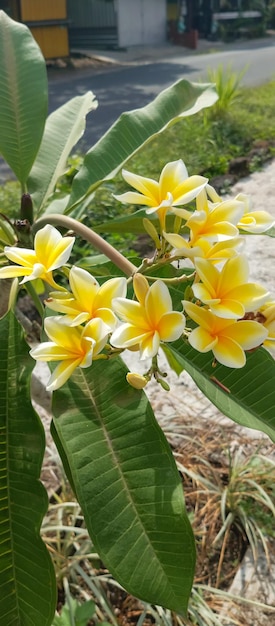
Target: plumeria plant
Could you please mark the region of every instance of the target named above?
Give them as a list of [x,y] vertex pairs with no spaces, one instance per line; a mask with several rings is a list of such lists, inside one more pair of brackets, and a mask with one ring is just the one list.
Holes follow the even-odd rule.
[[[168,391],[167,373],[170,367],[179,374],[185,368],[205,395],[223,412],[238,423],[275,436],[275,416],[274,361],[268,349],[275,340],[275,303],[265,287],[249,281],[249,269],[245,251],[245,236],[254,233],[274,234],[272,217],[265,211],[254,211],[245,195],[224,201],[202,175],[189,176],[182,158],[165,164],[157,181],[124,169],[130,157],[167,126],[214,103],[217,98],[213,85],[195,84],[182,80],[168,88],[146,107],[122,115],[96,145],[89,150],[72,185],[71,196],[59,197],[55,192],[57,180],[64,171],[69,153],[84,132],[86,115],[98,106],[92,93],[74,98],[47,117],[47,83],[45,62],[29,30],[0,11],[0,151],[22,186],[21,208],[15,224],[2,214],[0,228],[2,317],[0,321],[1,352],[0,463],[0,621],[7,626],[51,626],[56,604],[56,585],[50,556],[40,537],[40,525],[47,506],[47,495],[39,479],[45,446],[44,429],[31,404],[30,375],[36,361],[48,362],[51,370],[47,387],[52,393],[52,435],[72,487],[82,509],[86,524],[99,556],[118,582],[131,594],[184,615],[192,586],[195,561],[194,538],[185,507],[181,481],[169,446],[143,390],[151,379]],[[82,220],[98,186],[122,170],[126,191],[116,199],[138,206],[136,212],[91,230]],[[146,232],[155,251],[144,259],[126,258],[103,238],[110,228],[114,232]],[[25,289],[39,310],[43,324],[41,342],[29,346],[17,315],[17,295]],[[92,271],[83,266],[82,259],[69,263],[75,240],[90,243],[95,259]],[[144,367],[130,372],[123,359],[128,350]],[[158,359],[162,351],[167,362],[164,370]]]

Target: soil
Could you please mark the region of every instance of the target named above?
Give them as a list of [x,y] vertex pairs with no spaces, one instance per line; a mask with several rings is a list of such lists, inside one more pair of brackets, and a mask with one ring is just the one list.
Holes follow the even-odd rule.
[[46,61],[46,66],[49,71],[53,70],[76,69],[84,69],[88,68],[97,70],[102,68],[102,67],[110,65],[111,61],[109,61],[107,57],[101,56],[103,57],[98,56],[92,57],[86,56],[80,53],[79,54],[75,53],[69,57],[59,58],[53,59]]

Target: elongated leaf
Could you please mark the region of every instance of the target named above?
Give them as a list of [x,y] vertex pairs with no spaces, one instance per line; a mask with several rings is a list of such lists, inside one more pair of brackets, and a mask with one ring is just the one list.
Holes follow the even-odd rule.
[[155,99],[145,107],[124,113],[120,117],[86,155],[82,166],[73,181],[71,198],[67,210],[71,209],[81,201],[97,187],[103,179],[113,177],[138,150],[159,133],[177,121],[187,116],[194,114],[204,108],[212,105],[218,97],[212,85],[191,83],[185,80],[181,80],[162,92]]
[[130,387],[125,380],[127,370],[121,359],[107,361],[97,361],[88,369],[79,369],[63,388],[54,393],[53,406],[55,429],[67,458],[77,495],[84,514],[89,533],[105,565],[126,590],[145,601],[162,605],[181,613],[185,612],[192,584],[195,556],[193,536],[185,510],[181,483],[169,445],[156,421],[145,394]]
[[85,130],[86,116],[89,112],[97,107],[97,102],[92,92],[88,92],[84,95],[75,97],[59,108],[48,117],[46,124],[42,142],[36,159],[27,182],[28,190],[32,196],[35,210],[39,213],[43,208],[59,177],[64,173],[68,156],[74,146],[80,138]]
[[24,186],[40,145],[47,113],[47,79],[45,62],[39,47],[26,26],[12,20],[2,11],[0,11],[0,151],[22,185]]
[[[125,233],[140,234],[144,234],[145,230],[143,224],[144,217],[148,219],[148,215],[146,213],[146,209],[140,209],[133,213],[122,216],[116,219],[111,219],[107,222],[101,223],[103,224],[94,225],[93,229],[97,232],[104,233],[117,233],[121,234]],[[167,230],[173,229],[173,225],[176,217],[172,214],[168,214],[166,218],[166,222]],[[150,220],[154,225],[159,232],[159,220],[157,214],[150,214]]]
[[30,402],[29,381],[33,362],[28,354],[28,347],[22,336],[22,330],[13,314],[9,314],[0,320],[0,354],[1,364],[0,387],[0,623],[4,626],[50,626],[54,614],[56,589],[55,578],[51,559],[39,533],[42,518],[47,508],[47,494],[39,479],[45,445],[44,430]]
[[232,369],[218,364],[212,367],[213,355],[196,352],[189,344],[179,341],[177,343],[169,346],[170,351],[182,366],[191,376],[203,393],[224,414],[240,425],[262,431],[275,441],[275,362],[271,355],[263,348],[247,355],[247,362],[244,368],[238,369]]

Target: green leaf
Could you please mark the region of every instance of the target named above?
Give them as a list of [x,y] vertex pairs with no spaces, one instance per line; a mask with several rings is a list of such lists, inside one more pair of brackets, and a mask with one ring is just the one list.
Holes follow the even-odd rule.
[[275,362],[271,355],[263,348],[247,355],[247,362],[244,368],[238,369],[231,369],[219,364],[213,367],[213,355],[197,352],[188,344],[181,340],[169,347],[175,358],[191,376],[199,388],[210,401],[224,414],[240,425],[262,431],[275,441]]
[[123,113],[105,134],[86,155],[83,163],[78,173],[73,180],[71,197],[67,211],[71,210],[96,188],[104,179],[113,177],[138,150],[154,137],[174,123],[183,118],[192,115],[204,108],[212,105],[217,99],[217,95],[212,85],[191,83],[185,80],[181,80],[163,91],[150,103],[142,108]]
[[75,618],[77,623],[79,623],[79,626],[86,626],[87,622],[91,619],[95,612],[95,603],[91,600],[90,600],[78,605],[75,611]]
[[45,436],[41,423],[31,404],[29,388],[31,370],[34,363],[27,353],[29,349],[23,338],[21,328],[13,314],[9,314],[0,320],[0,360],[1,364],[0,393],[1,400],[0,405],[0,623],[6,626],[49,626],[52,622],[56,599],[56,586],[53,566],[48,552],[40,536],[40,526],[48,504],[46,492],[39,479],[45,446]]
[[4,12],[0,10],[0,146],[0,151],[20,182],[24,186],[40,145],[47,113],[47,78],[45,62],[39,47],[26,26],[10,19]]
[[[140,234],[144,234],[144,230],[143,219],[148,217],[145,209],[140,209],[134,213],[123,216],[116,219],[111,219],[107,222],[98,225],[94,225],[93,228],[96,232],[103,233],[117,233],[121,234],[125,233]],[[168,214],[166,218],[166,226],[168,231],[173,231],[173,227],[175,219],[175,215]],[[151,221],[159,232],[159,220],[157,214],[154,213],[150,215],[150,223]]]
[[84,133],[86,122],[86,116],[89,112],[97,107],[97,102],[92,92],[87,92],[85,95],[76,97],[70,100],[51,114],[47,120],[41,145],[36,159],[27,182],[28,190],[32,197],[35,210],[40,213],[44,206],[49,196],[54,190],[57,180],[65,171],[68,157],[72,149]]
[[91,368],[77,370],[65,386],[54,393],[53,402],[54,423],[64,451],[67,457],[77,494],[91,538],[103,562],[120,584],[130,593],[150,603],[162,605],[180,613],[185,613],[192,584],[195,558],[194,539],[185,509],[181,481],[169,445],[156,421],[150,405],[145,394],[130,387],[125,378],[127,369],[119,357],[109,361],[95,361]]

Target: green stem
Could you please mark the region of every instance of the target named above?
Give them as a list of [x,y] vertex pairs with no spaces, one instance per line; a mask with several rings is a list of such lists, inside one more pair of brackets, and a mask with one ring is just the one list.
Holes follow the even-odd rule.
[[[194,274],[190,275],[189,275],[184,274],[178,277],[168,278],[161,277],[161,281],[167,284],[178,284],[184,282],[190,281],[194,276]],[[145,275],[148,281],[155,281],[160,280],[160,277]]]
[[44,308],[37,293],[36,292],[31,282],[27,282],[26,284],[25,282],[25,287],[32,299],[37,310],[39,314],[43,321],[44,313]]
[[47,224],[58,225],[67,229],[72,230],[78,235],[90,243],[101,252],[105,255],[120,269],[128,276],[132,276],[137,270],[136,266],[134,265],[112,246],[93,230],[71,217],[57,214],[52,214],[45,216],[38,219],[33,226],[33,231],[34,233]]

